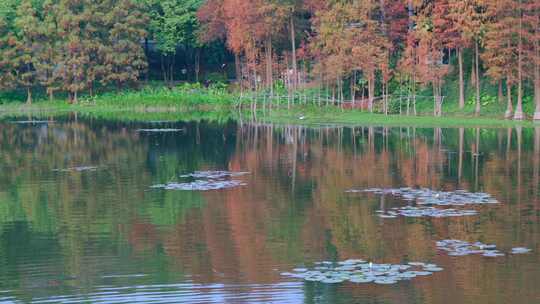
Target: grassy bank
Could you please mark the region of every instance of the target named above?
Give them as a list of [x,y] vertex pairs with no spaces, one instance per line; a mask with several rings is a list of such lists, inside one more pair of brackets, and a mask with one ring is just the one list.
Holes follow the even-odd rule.
[[351,125],[396,126],[442,127],[509,127],[518,126],[529,127],[540,126],[540,123],[535,123],[531,121],[515,121],[486,116],[476,117],[466,115],[462,113],[449,115],[445,117],[436,117],[423,115],[415,116],[374,114],[353,110],[342,111],[338,109],[328,110],[322,110],[317,108],[305,107],[299,107],[289,110],[275,110],[263,116],[260,112],[257,119],[261,121],[283,124],[300,124],[309,126],[326,125]]
[[173,89],[163,88],[146,88],[142,90],[119,93],[108,93],[89,98],[84,96],[77,104],[70,104],[63,100],[40,100],[29,105],[19,102],[5,102],[0,105],[0,115],[4,117],[26,116],[47,117],[66,114],[72,112],[84,117],[93,117],[112,120],[137,121],[213,120],[222,121],[231,119],[256,120],[260,122],[276,123],[280,124],[323,125],[333,124],[338,125],[412,126],[439,127],[505,127],[521,125],[527,127],[538,125],[529,120],[520,122],[502,119],[504,105],[496,104],[484,107],[482,116],[478,117],[473,116],[474,106],[469,104],[464,110],[457,110],[453,103],[448,103],[445,108],[445,116],[440,118],[431,116],[432,110],[431,101],[418,105],[419,116],[371,114],[357,110],[345,110],[332,106],[326,107],[298,104],[287,110],[286,104],[263,110],[261,103],[255,116],[249,109],[249,99],[243,99],[243,111],[238,109],[240,99],[238,95],[230,93],[222,88],[202,88],[196,85],[184,85]]

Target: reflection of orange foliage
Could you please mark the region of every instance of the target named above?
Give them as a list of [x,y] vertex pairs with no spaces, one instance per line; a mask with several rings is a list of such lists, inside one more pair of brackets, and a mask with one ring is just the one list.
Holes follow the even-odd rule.
[[[487,154],[479,158],[471,157],[470,152],[463,151],[463,178],[459,182],[455,176],[458,156],[443,152],[448,147],[440,133],[435,133],[433,142],[423,137],[403,137],[399,142],[391,131],[372,128],[357,129],[351,142],[359,143],[354,149],[344,143],[344,129],[323,129],[319,131],[308,131],[294,128],[277,130],[270,126],[240,128],[236,150],[228,163],[228,170],[252,172],[243,178],[249,186],[230,190],[202,193],[208,205],[202,210],[193,210],[173,229],[161,231],[166,253],[174,260],[175,267],[194,275],[193,280],[207,282],[271,283],[282,280],[273,268],[287,269],[304,260],[312,261],[333,258],[363,258],[380,262],[400,263],[411,260],[434,261],[447,269],[433,278],[414,280],[412,284],[421,294],[424,302],[447,302],[450,288],[453,302],[459,303],[467,299],[480,299],[483,293],[503,288],[494,278],[506,275],[519,279],[517,274],[506,274],[502,268],[478,262],[477,256],[460,263],[446,256],[437,256],[433,241],[449,237],[471,241],[480,240],[506,245],[521,242],[540,246],[534,238],[540,234],[539,216],[532,212],[523,214],[531,205],[514,206],[519,193],[522,202],[533,197],[528,189],[535,188],[533,167],[520,171],[523,188],[515,189],[516,172],[514,163],[520,161],[525,165],[539,159],[532,151]],[[351,188],[410,186],[443,189],[468,188],[481,176],[491,176],[480,183],[480,190],[495,195],[504,205],[481,208],[483,215],[478,217],[445,219],[383,220],[373,215],[375,210],[395,205],[395,199],[386,196],[345,194],[344,190]],[[353,287],[350,292],[357,295],[366,294],[381,295],[396,302],[405,301],[403,292],[398,289]],[[148,240],[161,238],[147,232],[161,233],[141,225],[130,239],[144,240],[142,248],[153,243]],[[480,161],[478,175],[474,174],[475,161]],[[515,224],[512,234],[508,232],[509,223]]]
[[143,222],[138,219],[133,219],[133,220],[130,226],[128,240],[129,242],[136,252],[140,252],[153,249],[157,245],[159,236],[154,225],[147,222]]

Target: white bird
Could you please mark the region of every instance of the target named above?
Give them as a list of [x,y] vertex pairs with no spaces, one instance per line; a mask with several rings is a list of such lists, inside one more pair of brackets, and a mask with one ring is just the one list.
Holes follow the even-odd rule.
[[306,117],[304,115],[300,115],[302,116],[298,117],[299,120],[304,120]]

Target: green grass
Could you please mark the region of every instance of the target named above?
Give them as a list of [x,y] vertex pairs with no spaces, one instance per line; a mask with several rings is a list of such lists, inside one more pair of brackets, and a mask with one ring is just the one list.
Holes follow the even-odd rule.
[[[148,87],[138,91],[128,91],[120,93],[107,93],[92,97],[81,97],[79,104],[69,104],[64,100],[49,101],[41,99],[31,105],[27,105],[21,102],[5,102],[0,105],[0,116],[5,117],[27,115],[41,117],[62,115],[71,112],[76,112],[83,116],[112,120],[135,121],[170,120],[209,120],[226,121],[230,119],[253,119],[253,114],[249,112],[248,99],[243,100],[244,111],[238,112],[239,96],[221,88],[202,88],[197,85],[186,84],[171,90],[163,87]],[[336,107],[318,107],[314,105],[304,105],[297,102],[291,110],[284,109],[287,105],[283,103],[276,109],[262,111],[260,104],[256,116],[257,120],[282,124],[323,125],[329,124],[352,125],[449,127],[507,127],[519,125],[528,127],[538,125],[530,121],[517,122],[502,119],[505,107],[489,97],[484,97],[489,101],[483,106],[481,117],[474,117],[474,106],[471,102],[462,110],[458,110],[456,102],[446,102],[443,111],[445,116],[438,118],[432,116],[433,101],[428,98],[417,103],[418,116],[372,114],[355,110],[347,110],[343,111]],[[532,116],[533,107],[527,104],[524,110]],[[298,118],[305,115],[305,119]]]
[[[332,125],[362,125],[385,126],[408,126],[431,127],[507,127],[520,126],[529,127],[540,126],[540,123],[535,123],[531,121],[520,121],[506,120],[489,116],[481,117],[474,117],[464,113],[449,115],[445,117],[435,117],[423,114],[416,116],[374,114],[355,110],[326,109],[309,106],[303,107],[296,107],[290,110],[278,109],[264,115],[259,110],[258,117],[259,120],[269,122],[283,124],[298,124],[310,126],[334,124]],[[300,119],[303,115],[304,119]]]

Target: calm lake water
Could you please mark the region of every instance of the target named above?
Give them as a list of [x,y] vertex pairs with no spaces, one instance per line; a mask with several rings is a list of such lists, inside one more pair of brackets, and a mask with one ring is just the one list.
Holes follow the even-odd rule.
[[[182,302],[187,303],[492,303],[540,303],[540,128],[478,129],[442,129],[359,127],[331,127],[309,128],[237,123],[183,122],[126,123],[64,117],[52,123],[13,123],[15,118],[0,121],[0,302],[70,303],[81,302],[122,303]],[[477,216],[442,218],[379,218],[377,210],[412,204],[398,197],[368,193],[346,193],[346,189],[391,188],[408,186],[450,191],[458,189],[491,194],[500,204],[466,207],[479,211]],[[285,277],[280,274],[321,261],[338,261],[352,258],[381,263],[432,262],[445,270],[392,285],[340,283],[326,284]],[[190,180],[183,175],[203,170],[222,170],[250,173],[232,178],[244,184],[230,189],[203,191],[168,190],[151,186]],[[475,255],[453,257],[436,248],[436,241],[450,238],[496,245],[506,256],[492,258]],[[507,254],[514,247],[528,247],[533,252],[521,255]],[[166,132],[149,132],[156,128],[179,129]]]

